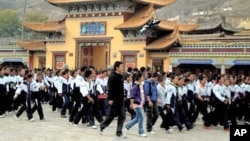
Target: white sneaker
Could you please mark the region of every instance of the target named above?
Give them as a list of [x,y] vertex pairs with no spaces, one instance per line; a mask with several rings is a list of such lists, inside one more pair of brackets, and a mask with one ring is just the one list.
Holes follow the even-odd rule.
[[94,126],[90,126],[91,129],[97,129],[97,126],[93,125]]
[[19,120],[19,116],[18,118],[15,114],[14,117],[16,120]]
[[147,137],[147,134],[143,133],[138,135],[142,137]]
[[78,127],[78,124],[73,123],[74,128],[75,127]]
[[166,131],[166,132],[170,134],[173,132],[173,128],[172,130],[171,128]]
[[33,122],[34,120],[34,118],[29,119],[30,122]]
[[69,122],[69,125],[73,125],[73,122]]
[[6,116],[6,114],[2,114],[1,116],[0,114],[0,118],[2,118]]
[[125,125],[124,124],[123,131],[123,136],[126,137],[128,133],[129,130],[127,129]]
[[154,135],[155,133],[156,135],[156,132],[152,130],[152,131],[149,132],[149,133]]

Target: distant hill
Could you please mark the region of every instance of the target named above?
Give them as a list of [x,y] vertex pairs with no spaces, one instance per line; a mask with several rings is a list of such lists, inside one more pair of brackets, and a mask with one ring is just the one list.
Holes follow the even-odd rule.
[[[224,8],[224,10],[227,10],[222,13],[227,16],[230,16],[245,17],[249,16],[250,8],[250,0],[177,0],[174,4],[164,7],[158,10],[157,11],[157,15],[161,18],[171,18],[178,17],[179,15],[180,20],[185,20],[190,17],[194,13],[205,11],[209,11],[222,12]],[[27,0],[27,11],[32,10],[36,10],[44,12],[49,18],[49,20],[58,20],[63,18],[67,12],[64,10],[60,8],[54,6],[48,3],[44,0]],[[7,9],[16,9],[19,14],[22,15],[24,7],[25,0],[0,0],[0,10]]]
[[[27,0],[26,10],[27,12],[32,10],[36,10],[44,12],[47,16],[48,16],[49,20],[59,20],[63,18],[65,16],[66,12],[66,11],[60,8],[54,6],[48,3],[44,0]],[[25,0],[0,0],[0,10],[7,9],[15,9],[21,17],[22,15],[24,10]]]
[[177,0],[176,2],[171,5],[162,8],[158,10],[157,11],[157,15],[161,18],[178,18],[182,21],[187,19],[185,18],[190,18],[190,16],[197,14],[201,14],[205,16],[212,13],[217,14],[221,14],[227,16],[243,17],[247,17],[249,16],[250,8],[250,0]]

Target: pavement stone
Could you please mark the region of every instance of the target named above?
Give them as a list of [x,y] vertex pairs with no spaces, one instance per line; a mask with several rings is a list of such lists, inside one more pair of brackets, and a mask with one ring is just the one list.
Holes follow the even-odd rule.
[[52,112],[51,108],[48,104],[44,104],[43,107],[45,117],[45,121],[40,121],[37,112],[34,113],[35,122],[31,122],[27,120],[27,117],[25,112],[20,116],[17,121],[14,117],[14,113],[10,113],[3,118],[0,118],[0,141],[143,141],[167,141],[165,140],[174,141],[229,141],[229,131],[224,131],[222,127],[214,127],[210,130],[204,129],[202,125],[202,121],[198,119],[197,123],[195,125],[194,129],[189,131],[185,130],[184,132],[180,133],[176,127],[173,127],[174,132],[172,134],[168,134],[165,130],[159,127],[161,121],[160,116],[153,130],[158,133],[154,135],[148,134],[148,137],[140,137],[138,134],[138,125],[136,125],[130,129],[126,138],[121,138],[115,136],[117,122],[116,118],[111,124],[111,125],[104,130],[104,135],[100,135],[98,129],[91,129],[86,126],[86,124],[81,124],[77,127],[70,125],[67,118],[60,118],[60,112]]

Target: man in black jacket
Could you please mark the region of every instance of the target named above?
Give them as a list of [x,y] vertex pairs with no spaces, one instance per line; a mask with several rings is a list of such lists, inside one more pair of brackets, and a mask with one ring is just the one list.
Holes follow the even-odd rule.
[[123,78],[122,74],[123,70],[123,63],[119,61],[116,61],[114,64],[114,70],[109,77],[108,82],[108,95],[110,108],[110,112],[108,116],[100,125],[100,134],[103,134],[103,130],[110,124],[116,115],[118,116],[118,123],[116,132],[116,136],[120,137],[125,136],[122,134],[122,130],[125,119],[124,93]]

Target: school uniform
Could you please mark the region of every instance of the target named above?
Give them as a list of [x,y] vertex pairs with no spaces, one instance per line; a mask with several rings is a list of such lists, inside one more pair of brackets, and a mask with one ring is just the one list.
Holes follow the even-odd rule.
[[43,81],[40,81],[36,80],[31,83],[32,99],[34,101],[34,105],[31,110],[33,114],[37,109],[38,114],[40,118],[40,120],[44,120],[44,117],[42,105],[42,96],[44,93],[44,89],[41,89],[45,87],[45,85]]
[[[99,108],[100,106],[101,114],[106,117],[107,117],[109,113],[109,109],[108,98],[107,99],[108,94],[108,90],[107,85],[108,77],[101,78],[99,75],[96,79],[95,85],[97,94],[98,96],[99,94],[100,98],[98,98]],[[102,94],[106,94],[106,96],[105,96]]]
[[92,84],[93,86],[92,81],[90,83],[85,80],[83,81],[82,82],[79,87],[80,87],[80,92],[82,96],[82,100],[81,104],[84,105],[80,107],[82,107],[80,111],[79,110],[75,117],[73,122],[76,126],[78,124],[80,120],[83,116],[83,115],[87,115],[90,105],[90,104],[87,97],[86,96],[91,94],[92,86]]
[[13,109],[14,103],[13,96],[15,95],[16,87],[16,82],[17,84],[16,80],[16,76],[10,76],[9,89],[8,97],[9,99],[8,111],[10,112],[15,109]]
[[104,120],[103,119],[100,108],[99,103],[99,101],[97,93],[95,87],[95,81],[97,80],[91,80],[90,88],[89,93],[90,91],[90,96],[94,99],[94,103],[89,103],[89,106],[87,114],[88,126],[94,128],[98,128],[95,126],[95,122],[94,117],[96,118],[99,123],[100,123]]
[[125,103],[126,110],[130,113],[131,117],[132,120],[135,116],[135,111],[134,110],[130,108],[131,93],[132,87],[132,83],[131,82],[127,82],[125,79],[124,84],[124,95],[126,96]]
[[224,103],[226,99],[228,99],[225,94],[224,91],[223,85],[216,84],[213,89],[213,96],[212,94],[211,99],[213,104],[214,110],[212,110],[211,115],[212,124],[215,125],[217,125],[219,122],[223,122],[220,124],[223,124],[224,128],[224,129],[228,129],[229,127],[227,112],[228,104],[226,104]]
[[188,101],[190,104],[188,114],[188,118],[191,123],[194,123],[195,121],[195,119],[193,115],[194,115],[196,109],[195,108],[196,103],[195,102],[195,84],[196,84],[194,80],[193,82],[189,82],[187,85],[188,92],[187,93],[187,97]]
[[63,100],[61,112],[61,117],[65,118],[66,116],[66,109],[67,111],[69,104],[69,102],[70,88],[71,90],[70,85],[70,80],[63,77],[60,77],[60,79],[58,83],[58,93],[62,94],[62,102]]
[[[199,84],[196,88],[196,92],[195,90],[196,97],[197,109],[194,116],[195,120],[197,119],[200,111],[203,116],[202,118],[204,122],[204,125],[207,126],[207,122],[210,122],[207,120],[211,120],[208,117],[208,110],[207,110],[209,102],[210,97],[208,93],[208,91],[206,86],[207,85],[203,86]],[[203,100],[198,99],[200,98]]]
[[57,76],[53,76],[55,77],[52,77],[53,82],[52,89],[52,94],[53,98],[52,103],[52,111],[55,112],[57,108],[61,108],[62,106],[62,99],[63,98],[59,97],[58,92],[60,82],[61,84],[60,80],[61,82],[61,77]]
[[21,84],[20,84],[15,93],[14,98],[16,98],[21,95],[25,96],[24,97],[21,102],[22,104],[21,108],[18,110],[15,116],[18,118],[19,118],[24,111],[26,111],[28,119],[28,120],[32,121],[34,120],[33,117],[31,110],[31,83],[29,83],[26,81],[25,81]]
[[72,123],[76,114],[77,114],[78,110],[81,105],[82,96],[80,92],[80,86],[82,82],[83,84],[84,78],[80,75],[78,74],[71,83],[71,87],[73,91],[72,98],[72,99],[74,102],[71,114],[69,118],[69,122]]
[[[170,121],[174,121],[174,122],[177,126],[180,132],[181,131],[182,131],[184,127],[182,125],[180,121],[178,111],[177,113],[177,108],[179,100],[178,99],[179,97],[177,88],[176,84],[175,84],[171,82],[166,88],[166,93],[165,98],[164,105],[167,107],[167,105],[171,108],[167,109],[168,114],[170,114],[171,119],[167,120]],[[170,124],[168,121],[168,126],[169,128]]]
[[[13,105],[13,110],[18,110],[18,108],[22,102],[23,101],[24,101],[26,96],[24,95],[26,94],[22,93],[14,100]],[[17,75],[16,78],[16,87],[15,85],[16,89],[24,82],[24,77],[23,77],[19,75]]]

